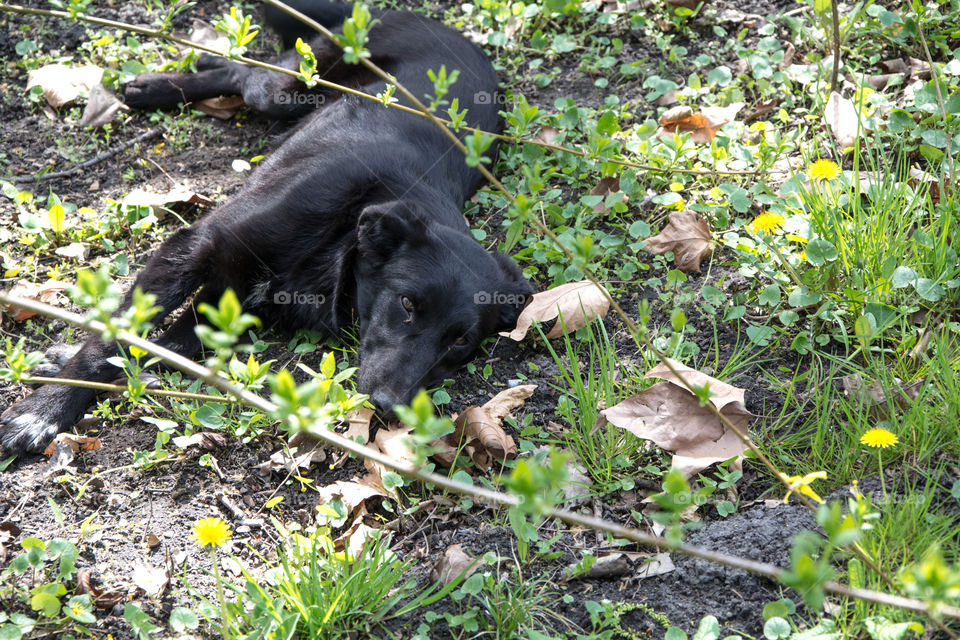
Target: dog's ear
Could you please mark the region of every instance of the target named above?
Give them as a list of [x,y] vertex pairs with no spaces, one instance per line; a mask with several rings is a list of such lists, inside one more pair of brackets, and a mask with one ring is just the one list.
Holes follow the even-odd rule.
[[501,299],[506,301],[501,304],[496,331],[506,331],[511,330],[515,327],[520,314],[532,298],[536,290],[523,275],[521,271],[511,257],[497,253],[493,253],[502,273],[501,283],[498,287],[498,293],[502,294]]
[[362,211],[358,221],[357,238],[359,252],[364,258],[372,259],[389,257],[401,246],[406,243],[412,243],[422,240],[426,234],[426,227],[422,220],[407,206],[401,202],[394,201],[368,206]]

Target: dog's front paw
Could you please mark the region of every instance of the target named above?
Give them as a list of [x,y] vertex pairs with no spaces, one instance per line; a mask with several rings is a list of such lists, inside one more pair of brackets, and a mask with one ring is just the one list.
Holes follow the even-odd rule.
[[49,417],[39,413],[34,412],[30,406],[20,408],[22,403],[18,403],[6,410],[0,417],[0,445],[9,452],[19,454],[30,452],[42,452],[57,435],[61,428],[57,422]]
[[182,89],[176,83],[179,74],[161,73],[145,73],[138,76],[124,87],[124,101],[129,106],[142,109],[155,108],[165,108],[172,107],[184,101]]
[[76,423],[94,392],[82,388],[51,385],[44,385],[22,400],[12,405],[0,415],[0,445],[9,452],[20,454],[30,452],[42,452],[57,435],[61,431]]

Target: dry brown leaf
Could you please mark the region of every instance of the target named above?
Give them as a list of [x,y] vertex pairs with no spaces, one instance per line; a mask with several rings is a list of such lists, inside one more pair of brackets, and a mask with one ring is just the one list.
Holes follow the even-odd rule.
[[[598,214],[603,214],[607,209],[605,205],[607,196],[612,193],[620,193],[619,181],[619,177],[615,176],[610,176],[601,179],[589,192],[591,196],[602,196],[604,199],[593,207],[593,211]],[[620,202],[627,202],[629,197],[625,194],[621,193]]]
[[[8,293],[13,296],[39,301],[50,305],[59,306],[59,294],[71,286],[67,283],[56,280],[49,280],[40,286],[25,280],[19,280]],[[35,312],[10,306],[3,306],[14,320],[21,321],[34,317]]]
[[470,407],[458,416],[455,422],[456,430],[445,438],[447,444],[456,447],[463,444],[468,444],[467,449],[476,465],[483,470],[489,469],[493,458],[501,460],[517,456],[517,448],[513,438],[503,430],[500,419],[490,416],[487,411],[480,407]]
[[100,127],[113,121],[120,111],[129,111],[129,108],[112,93],[101,84],[97,84],[91,89],[86,107],[84,109],[80,122],[82,126]]
[[[678,379],[663,363],[647,373],[645,377],[658,377],[667,381],[655,385],[602,412],[603,416],[611,423],[674,453],[673,466],[689,477],[713,463],[742,455],[746,447],[733,430],[728,430],[707,407],[701,406],[697,397],[680,384]],[[699,387],[708,384],[711,392],[710,402],[741,431],[746,432],[752,416],[743,404],[744,391],[672,360],[673,365],[688,382]]]
[[371,482],[362,483],[356,479],[349,481],[339,481],[318,489],[319,501],[322,505],[338,499],[342,502],[349,513],[364,503],[371,497],[383,497],[387,495],[382,489],[377,487]]
[[441,582],[446,585],[462,575],[466,579],[476,572],[480,565],[479,561],[467,554],[459,543],[448,547],[444,553],[431,570],[430,578],[435,582]]
[[365,524],[358,519],[338,538],[334,542],[334,550],[337,552],[344,552],[351,558],[356,558],[369,539],[372,542],[380,539],[381,531]]
[[859,121],[857,109],[850,100],[844,98],[836,92],[831,92],[824,110],[824,119],[842,151],[850,149],[857,145],[859,133],[858,129]]
[[89,568],[81,568],[77,574],[77,580],[76,595],[81,595],[86,594],[90,595],[95,607],[102,609],[110,609],[125,600],[124,593],[117,591],[106,592],[101,588],[94,584],[93,570]]
[[688,210],[671,213],[667,226],[657,235],[648,239],[644,249],[655,255],[661,255],[669,251],[674,252],[674,263],[677,269],[688,273],[699,272],[702,260],[711,255],[713,250],[711,233],[706,219],[699,214]]
[[192,103],[192,106],[203,113],[221,120],[228,120],[234,116],[239,110],[245,106],[242,98],[238,96],[221,96],[200,100]]
[[[648,554],[636,552],[613,552],[599,557],[590,569],[586,573],[579,576],[587,579],[614,578],[629,575],[645,578],[672,572],[675,568],[668,553],[662,553],[652,556]],[[576,575],[579,563],[571,565],[567,568],[568,575]]]
[[374,414],[374,410],[367,408],[361,408],[349,412],[347,415],[347,428],[341,435],[346,438],[365,445],[369,440],[370,423]]
[[604,292],[588,280],[572,283],[568,283],[534,295],[529,303],[519,316],[516,328],[510,332],[501,332],[500,335],[519,341],[523,340],[534,321],[544,322],[563,317],[563,327],[558,320],[545,337],[556,338],[564,334],[564,327],[568,333],[583,327],[595,318],[605,316],[609,308],[609,300]]
[[92,65],[87,65],[73,68],[58,64],[52,64],[34,70],[29,73],[26,87],[28,91],[35,86],[40,86],[47,101],[52,107],[57,108],[71,104],[77,100],[83,91],[89,91],[100,82],[103,72],[102,68]]
[[82,451],[92,451],[100,449],[102,445],[101,441],[98,437],[92,436],[75,435],[70,433],[63,432],[58,434],[54,440],[48,445],[44,452],[45,455],[52,455],[58,445],[63,445],[68,447],[75,453]]
[[910,72],[910,65],[905,60],[898,58],[879,62],[878,65],[886,74],[906,74]]
[[379,429],[374,439],[374,443],[379,450],[386,455],[396,460],[407,462],[415,462],[415,456],[407,441],[413,429],[409,426],[398,424],[392,424],[385,428]]
[[743,121],[746,123],[760,119],[779,108],[781,102],[779,98],[772,98],[768,100],[759,102],[755,107],[744,116]]
[[521,407],[537,388],[536,384],[529,384],[525,385],[519,385],[505,389],[501,391],[488,401],[481,406],[491,417],[501,419],[509,415],[515,410]]
[[147,539],[147,546],[152,549],[160,545],[161,541],[154,533],[149,533]]
[[560,131],[558,128],[547,125],[543,126],[533,140],[549,144],[552,144],[554,139],[559,135]]
[[173,205],[183,203],[196,204],[202,207],[213,205],[212,200],[185,187],[179,186],[163,193],[152,192],[142,188],[131,191],[123,200],[123,205],[148,206],[152,208],[161,207],[169,207]]
[[922,379],[903,386],[901,379],[894,378],[892,382],[896,385],[894,389],[878,381],[867,383],[860,374],[841,377],[841,384],[846,395],[860,402],[867,410],[870,415],[879,419],[887,419],[891,417],[891,409],[905,409],[917,400],[926,381]]
[[706,107],[696,114],[690,106],[680,106],[672,108],[663,113],[660,118],[660,126],[656,135],[662,138],[670,137],[679,132],[690,132],[692,141],[697,144],[709,144],[721,127],[734,119],[737,114],[743,107],[745,103],[734,103],[725,107]]
[[271,472],[280,472],[293,473],[300,469],[308,470],[313,464],[320,464],[326,461],[326,452],[319,440],[305,432],[299,432],[291,438],[289,450],[283,448],[271,454],[270,459],[254,467],[261,473],[267,475]]

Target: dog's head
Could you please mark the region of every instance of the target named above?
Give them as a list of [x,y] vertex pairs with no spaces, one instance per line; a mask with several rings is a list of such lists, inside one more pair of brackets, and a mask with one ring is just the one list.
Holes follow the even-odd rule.
[[413,203],[395,202],[365,208],[358,224],[357,303],[361,335],[359,389],[368,394],[379,409],[390,410],[395,404],[407,404],[420,389],[435,386],[471,358],[482,340],[495,332],[512,328],[533,290],[511,258],[486,251],[468,235],[438,224],[428,226]]

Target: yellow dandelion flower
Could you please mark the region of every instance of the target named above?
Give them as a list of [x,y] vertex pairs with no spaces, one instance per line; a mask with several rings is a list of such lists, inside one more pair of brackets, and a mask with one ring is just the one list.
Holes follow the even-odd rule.
[[814,181],[833,180],[839,175],[840,170],[837,164],[829,160],[820,159],[812,163],[808,168],[807,174],[809,179]]
[[816,479],[826,479],[827,475],[826,471],[817,471],[801,476],[790,476],[780,473],[781,478],[788,486],[788,490],[783,501],[786,505],[790,496],[795,492],[806,496],[818,503],[823,503],[824,501],[818,494],[811,489],[809,485]]
[[784,217],[779,214],[772,212],[764,212],[759,215],[747,226],[749,231],[758,234],[775,234],[781,231],[785,221]]
[[888,430],[881,428],[875,428],[869,430],[862,435],[860,439],[860,443],[867,446],[875,448],[886,448],[898,444],[898,437]]
[[215,517],[209,517],[196,522],[193,528],[193,534],[192,539],[200,546],[220,547],[230,540],[231,534],[230,528],[228,524],[219,518]]
[[723,191],[719,187],[715,186],[709,190],[708,194],[711,199],[716,200],[721,200],[724,195]]
[[669,187],[670,191],[675,192],[679,192],[683,190],[685,186],[681,183],[677,182],[672,182]]
[[802,251],[798,254],[797,258],[798,260],[801,264],[807,262],[807,258],[805,252],[806,251]]

